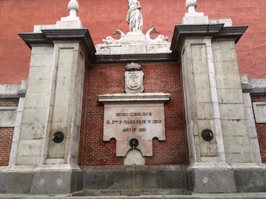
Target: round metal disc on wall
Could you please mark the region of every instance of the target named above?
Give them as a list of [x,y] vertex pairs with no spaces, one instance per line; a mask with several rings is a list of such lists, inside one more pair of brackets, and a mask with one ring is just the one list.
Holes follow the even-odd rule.
[[203,140],[207,141],[211,141],[213,139],[214,135],[212,131],[208,129],[206,129],[202,131],[201,135],[203,139]]

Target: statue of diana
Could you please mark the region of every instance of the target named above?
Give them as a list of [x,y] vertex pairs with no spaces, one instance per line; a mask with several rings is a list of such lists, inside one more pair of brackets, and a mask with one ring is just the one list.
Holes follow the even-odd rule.
[[127,13],[127,18],[126,20],[129,25],[129,28],[130,32],[142,32],[143,22],[143,20],[141,8],[140,4],[138,0],[127,0],[129,5],[128,14]]

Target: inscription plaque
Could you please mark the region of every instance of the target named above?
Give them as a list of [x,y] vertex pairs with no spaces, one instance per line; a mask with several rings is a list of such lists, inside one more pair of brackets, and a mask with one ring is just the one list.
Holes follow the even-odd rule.
[[141,106],[137,105],[129,105],[125,106],[117,105],[109,105],[105,106],[104,125],[104,141],[110,140],[113,136],[118,140],[126,140],[129,136],[133,137],[136,136],[140,136],[144,140],[150,140],[157,136],[161,140],[165,140],[164,117],[164,107],[161,105],[145,106]]
[[110,94],[99,96],[99,101],[104,102],[104,119],[103,123],[104,128],[103,137],[103,141],[109,141],[113,138],[117,140],[116,147],[116,155],[124,157],[131,148],[130,144],[130,140],[135,139],[138,141],[137,149],[141,152],[143,156],[152,156],[152,142],[153,138],[157,138],[160,140],[165,140],[165,126],[164,105],[165,101],[169,100],[170,94],[159,93],[153,94],[146,93],[144,94]]

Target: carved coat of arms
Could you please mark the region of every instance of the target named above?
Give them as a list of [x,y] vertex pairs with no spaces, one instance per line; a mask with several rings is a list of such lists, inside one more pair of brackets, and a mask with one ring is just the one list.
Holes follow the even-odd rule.
[[132,64],[127,64],[126,68],[127,70],[125,73],[125,91],[128,93],[139,93],[143,92],[144,89],[143,84],[143,78],[144,74],[141,70],[141,66],[139,64],[135,63],[130,63]]

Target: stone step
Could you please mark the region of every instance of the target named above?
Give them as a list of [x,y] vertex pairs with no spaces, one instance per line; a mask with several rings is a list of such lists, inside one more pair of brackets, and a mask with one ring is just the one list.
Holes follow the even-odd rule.
[[79,196],[73,197],[68,197],[65,199],[266,199],[266,193],[238,193],[236,194],[202,194],[182,195],[150,195],[130,196],[89,196],[77,197]]
[[205,194],[185,195],[151,195],[131,196],[94,196],[76,197],[68,197],[65,199],[266,199],[266,193],[259,194],[253,193],[255,194]]
[[152,195],[130,196],[82,196],[62,195],[41,195],[19,194],[0,194],[0,199],[266,199],[266,194],[265,192],[263,193],[248,193],[226,194],[204,194],[182,195]]
[[142,189],[144,190],[136,189],[94,189],[95,190],[91,189],[87,190],[84,190],[84,191],[77,194],[74,196],[124,196],[136,196],[145,195],[143,196],[150,195],[154,195],[152,196],[161,195],[187,195],[187,190],[181,189]]

